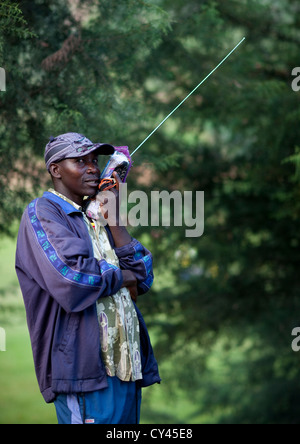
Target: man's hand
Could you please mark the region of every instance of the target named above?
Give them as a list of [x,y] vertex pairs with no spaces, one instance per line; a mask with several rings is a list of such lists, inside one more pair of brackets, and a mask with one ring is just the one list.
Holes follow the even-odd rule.
[[119,217],[119,187],[121,180],[118,174],[114,171],[113,176],[116,186],[107,190],[104,190],[97,194],[96,198],[100,205],[100,209],[103,217],[107,222],[109,226],[120,226]]
[[116,172],[114,172],[113,176],[116,181],[116,188],[112,188],[106,191],[99,192],[96,198],[99,203],[102,215],[109,227],[115,243],[115,247],[121,247],[130,243],[132,239],[127,230],[125,226],[120,220],[119,209],[119,187],[121,182],[120,178]]
[[131,298],[135,301],[133,302],[137,302],[138,291],[137,286],[137,280],[135,276],[132,271],[128,270],[122,270],[123,279],[123,283],[122,287],[126,287],[129,290]]

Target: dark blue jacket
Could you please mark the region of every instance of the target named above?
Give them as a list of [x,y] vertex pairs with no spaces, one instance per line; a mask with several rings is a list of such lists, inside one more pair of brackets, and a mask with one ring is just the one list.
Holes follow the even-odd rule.
[[[100,351],[100,336],[95,302],[98,298],[114,294],[120,289],[123,282],[121,269],[112,266],[104,260],[99,261],[94,257],[92,243],[81,212],[53,193],[46,192],[43,196],[30,203],[23,214],[19,230],[16,254],[16,270],[24,300],[37,378],[41,392],[46,402],[53,402],[57,393],[71,393],[93,391],[107,387],[107,378]],[[153,283],[152,258],[151,253],[142,246],[137,240],[133,239],[130,244],[120,248],[115,248],[122,269],[131,269],[137,277],[139,294],[146,293]],[[136,306],[140,326],[143,379],[140,386],[147,386],[160,381],[157,364],[154,356],[146,326],[141,314]],[[112,237],[108,229],[111,244],[114,248]]]

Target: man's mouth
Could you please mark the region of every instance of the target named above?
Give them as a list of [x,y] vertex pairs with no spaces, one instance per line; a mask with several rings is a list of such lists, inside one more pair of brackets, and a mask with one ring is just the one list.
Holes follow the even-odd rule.
[[90,179],[85,181],[88,185],[93,186],[98,186],[99,184],[99,179]]

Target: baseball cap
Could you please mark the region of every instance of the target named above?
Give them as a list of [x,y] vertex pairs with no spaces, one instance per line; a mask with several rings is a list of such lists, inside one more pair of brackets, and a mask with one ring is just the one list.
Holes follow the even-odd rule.
[[97,150],[97,154],[102,155],[109,155],[113,154],[115,150],[113,146],[109,144],[103,143],[94,143],[92,142],[82,134],[70,132],[55,137],[51,136],[48,143],[45,148],[45,154],[44,156],[47,170],[49,171],[50,164],[54,162],[58,162],[65,159],[70,158],[82,157],[88,154]]

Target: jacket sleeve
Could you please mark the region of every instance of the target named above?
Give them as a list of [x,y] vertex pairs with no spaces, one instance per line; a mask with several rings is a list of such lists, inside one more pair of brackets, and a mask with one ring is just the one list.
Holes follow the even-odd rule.
[[135,275],[138,282],[138,286],[139,294],[143,294],[147,292],[151,287],[154,279],[153,270],[153,260],[152,255],[140,242],[133,238],[130,243],[122,247],[116,248],[115,247],[115,251],[119,259],[121,269],[131,270]]
[[[66,312],[76,312],[81,311],[95,303],[98,298],[114,294],[121,288],[123,281],[121,269],[109,264],[104,260],[98,261],[91,253],[88,236],[79,236],[64,217],[60,213],[56,207],[42,204],[38,198],[28,206],[23,216],[20,227],[17,246],[16,265],[28,277],[38,283],[41,288],[49,293]],[[83,221],[80,215],[76,215],[78,222],[84,231]]]

